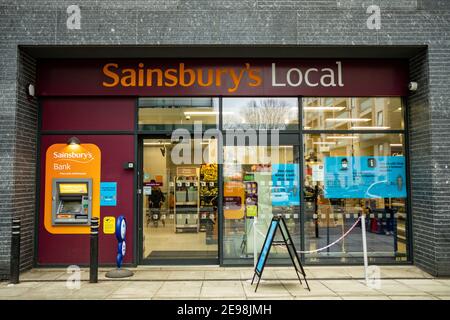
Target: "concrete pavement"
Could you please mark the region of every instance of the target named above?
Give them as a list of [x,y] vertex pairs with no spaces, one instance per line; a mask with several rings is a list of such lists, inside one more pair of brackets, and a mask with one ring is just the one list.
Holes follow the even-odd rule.
[[317,267],[311,266],[305,268],[311,291],[307,290],[298,283],[293,267],[268,267],[264,270],[263,279],[256,293],[254,291],[255,286],[250,284],[253,273],[253,268],[226,268],[214,266],[164,267],[143,266],[131,269],[136,273],[132,278],[122,279],[109,279],[104,276],[108,268],[101,268],[99,272],[99,282],[95,284],[88,283],[89,269],[81,269],[79,274],[80,282],[68,281],[68,277],[74,277],[63,269],[34,269],[21,275],[21,284],[11,285],[6,282],[0,282],[0,299],[172,299],[219,299],[224,300],[263,299],[275,299],[290,300],[294,299],[321,300],[374,299],[378,300],[423,299],[435,300],[440,299],[450,300],[450,279],[435,278],[413,266],[381,266],[381,279],[375,286],[368,287],[364,280],[363,268],[351,266],[327,267]]

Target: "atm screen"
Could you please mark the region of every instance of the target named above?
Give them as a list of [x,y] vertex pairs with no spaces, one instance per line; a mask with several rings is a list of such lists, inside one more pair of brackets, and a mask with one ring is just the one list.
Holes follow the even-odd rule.
[[59,193],[62,194],[86,194],[88,189],[86,183],[60,183],[59,186]]
[[70,213],[78,213],[78,214],[82,213],[82,205],[81,201],[61,201],[61,205],[60,209],[58,213],[63,213],[61,214]]

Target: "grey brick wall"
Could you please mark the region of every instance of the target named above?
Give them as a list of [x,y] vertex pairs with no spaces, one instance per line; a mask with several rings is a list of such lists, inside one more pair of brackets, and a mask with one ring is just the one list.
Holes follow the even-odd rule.
[[410,172],[410,182],[412,191],[411,198],[412,215],[413,247],[414,259],[416,263],[429,272],[433,272],[433,267],[436,263],[435,259],[436,255],[435,248],[435,228],[433,216],[434,202],[430,194],[430,187],[434,181],[429,173],[432,160],[432,152],[431,113],[429,107],[429,87],[428,60],[427,50],[423,50],[425,51],[410,59],[410,80],[418,82],[418,90],[409,96],[408,103],[408,108]]
[[[23,216],[28,235],[24,240],[23,267],[29,267],[32,254],[32,226],[35,213],[34,203],[27,202],[23,193],[33,191],[34,170],[33,166],[36,149],[36,101],[28,101],[23,90],[27,82],[33,79],[34,60],[20,52],[18,45],[110,45],[133,44],[158,45],[197,44],[298,45],[425,45],[429,48],[411,60],[411,78],[419,82],[420,90],[408,97],[409,112],[412,203],[415,263],[429,272],[438,275],[450,275],[450,215],[448,211],[450,200],[449,146],[450,142],[450,109],[448,105],[450,95],[450,1],[444,0],[228,0],[221,1],[203,0],[89,0],[70,1],[66,0],[0,0],[0,249],[0,269],[9,267],[10,218],[14,215]],[[66,7],[77,3],[81,9],[81,30],[66,30]],[[382,17],[380,30],[369,30],[366,26],[366,7],[372,4],[380,5]]]
[[27,269],[32,268],[34,252],[35,206],[36,196],[36,183],[37,143],[38,113],[37,98],[27,96],[27,86],[31,83],[36,83],[36,60],[23,52],[19,52],[18,66],[17,93],[15,124],[15,143],[14,166],[14,184],[13,207],[13,214],[14,218],[21,217],[21,269]]

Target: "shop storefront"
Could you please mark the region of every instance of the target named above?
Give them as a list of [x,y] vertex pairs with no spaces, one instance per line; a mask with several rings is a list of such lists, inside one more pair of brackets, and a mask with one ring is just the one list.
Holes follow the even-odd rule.
[[[113,264],[116,257],[116,241],[107,224],[123,214],[129,226],[125,264],[195,264],[252,265],[255,249],[259,251],[270,221],[274,215],[283,215],[299,250],[306,264],[353,264],[362,262],[361,226],[357,225],[349,235],[334,245],[328,246],[345,233],[365,213],[369,256],[374,263],[407,263],[412,260],[406,115],[407,109],[408,63],[403,60],[365,59],[245,59],[67,60],[40,60],[37,66],[37,93],[39,97],[40,135],[36,264],[40,266],[53,265],[86,264],[89,258],[87,217],[100,217],[100,263]],[[282,264],[287,262],[288,253],[275,247],[269,263]],[[66,184],[77,185],[77,192],[66,188]],[[71,216],[77,210],[82,213]]]

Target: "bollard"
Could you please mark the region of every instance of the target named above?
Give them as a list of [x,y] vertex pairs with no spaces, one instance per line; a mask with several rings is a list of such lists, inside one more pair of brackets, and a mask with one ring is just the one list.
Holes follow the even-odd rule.
[[96,216],[91,219],[90,243],[90,273],[89,282],[92,283],[97,283],[98,281],[98,238],[99,220]]
[[15,284],[19,284],[20,264],[20,226],[21,222],[20,218],[14,218],[12,221],[12,230],[11,249],[11,253],[10,276],[10,283]]

